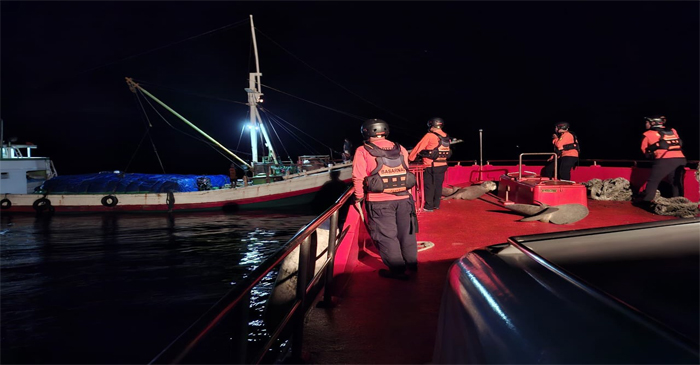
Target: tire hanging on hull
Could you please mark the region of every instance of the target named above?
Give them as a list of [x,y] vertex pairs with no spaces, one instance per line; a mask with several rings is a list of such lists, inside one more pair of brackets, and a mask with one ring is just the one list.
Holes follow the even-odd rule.
[[118,199],[116,196],[112,195],[106,195],[108,196],[104,196],[101,200],[101,204],[107,207],[113,207],[117,205],[118,203]]
[[43,197],[38,199],[34,202],[32,206],[35,211],[40,214],[41,213],[48,210],[49,212],[53,212],[54,210],[50,200],[45,197]]

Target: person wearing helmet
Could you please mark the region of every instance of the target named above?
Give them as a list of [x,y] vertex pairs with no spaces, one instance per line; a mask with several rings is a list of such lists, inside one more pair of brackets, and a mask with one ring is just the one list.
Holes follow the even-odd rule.
[[417,272],[417,245],[416,234],[418,230],[414,201],[409,191],[416,183],[416,177],[408,170],[408,154],[405,148],[397,143],[388,140],[389,125],[381,119],[369,119],[362,124],[361,131],[365,143],[356,149],[353,160],[352,178],[355,190],[355,205],[364,220],[362,205],[364,200],[367,214],[367,224],[370,235],[378,249],[383,262],[389,269],[379,269],[379,275],[383,277],[404,280],[409,278],[405,270]]
[[[552,136],[552,142],[554,150],[557,155],[557,164],[558,178],[562,180],[571,180],[571,171],[578,162],[580,149],[577,137],[573,132],[569,131],[570,126],[568,122],[560,122],[555,125],[555,132]],[[549,177],[550,179],[554,177],[554,156],[551,156],[543,170],[543,176]]]
[[415,161],[418,157],[422,157],[423,164],[427,166],[424,171],[423,179],[424,195],[424,212],[430,212],[440,208],[442,189],[445,173],[447,169],[447,159],[451,156],[450,139],[443,129],[444,125],[443,119],[439,118],[432,118],[427,123],[429,130],[422,138],[414,148],[409,155],[409,161]]
[[653,160],[652,165],[651,172],[646,182],[646,186],[639,204],[644,208],[650,208],[656,193],[658,187],[661,181],[666,178],[671,182],[672,188],[672,197],[683,196],[683,185],[682,183],[685,166],[687,162],[685,156],[682,151],[682,142],[676,130],[665,126],[666,121],[666,117],[661,115],[656,115],[651,117],[645,117],[645,126],[647,130],[643,133],[643,139],[641,145],[641,149],[645,156]]

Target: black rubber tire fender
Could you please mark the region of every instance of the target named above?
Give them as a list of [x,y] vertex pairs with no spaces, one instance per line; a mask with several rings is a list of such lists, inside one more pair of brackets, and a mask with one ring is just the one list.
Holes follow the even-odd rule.
[[52,207],[51,203],[49,199],[44,197],[38,199],[33,203],[33,207],[36,212],[41,212],[45,210],[49,210],[50,211]]
[[116,196],[112,195],[106,195],[108,196],[104,196],[101,200],[101,204],[107,207],[113,207],[117,205],[118,203],[118,199]]

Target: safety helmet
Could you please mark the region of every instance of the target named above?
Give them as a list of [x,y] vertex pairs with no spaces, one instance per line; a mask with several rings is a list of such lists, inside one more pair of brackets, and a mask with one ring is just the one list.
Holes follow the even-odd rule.
[[388,123],[380,119],[369,119],[362,123],[361,132],[363,137],[366,141],[371,137],[376,137],[380,135],[387,137],[389,134],[389,127]]
[[653,115],[655,116],[648,117],[644,117],[645,121],[650,123],[651,126],[663,126],[666,122],[666,117],[662,115]]
[[556,124],[555,127],[556,130],[563,130],[568,131],[569,127],[570,126],[568,122],[560,122]]
[[442,128],[444,125],[444,120],[441,118],[436,118],[438,117],[430,119],[427,123],[427,126],[430,128],[436,127],[437,128]]

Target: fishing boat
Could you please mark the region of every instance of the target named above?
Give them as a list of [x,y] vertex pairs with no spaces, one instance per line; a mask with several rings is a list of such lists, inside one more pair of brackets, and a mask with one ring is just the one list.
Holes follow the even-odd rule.
[[[623,179],[638,189],[651,170],[632,160],[620,168],[620,161],[586,160],[572,172],[572,181],[548,180],[538,175],[544,165],[521,159],[515,163],[450,164],[443,187],[467,187],[493,180],[498,188],[472,200],[444,200],[439,210],[423,212],[418,204],[418,270],[405,281],[380,277],[377,271],[385,267],[358,211],[346,205],[352,200],[352,188],[328,210],[304,227],[298,234],[161,351],[150,363],[199,363],[203,362],[349,364],[502,363],[698,363],[700,248],[698,205],[700,173],[696,161],[690,162],[685,174],[685,197],[691,201],[690,217],[643,209],[634,205],[630,198],[609,200],[596,194],[590,181]],[[270,297],[287,296],[286,306],[267,303],[267,328],[265,341],[248,332],[248,322],[255,315],[249,309],[252,289],[280,265],[284,266]],[[587,215],[560,225],[548,220],[527,220],[507,205],[534,203],[548,193],[552,207],[571,199],[586,207]],[[422,193],[419,185],[413,191],[419,205]],[[587,195],[580,201],[581,186]],[[412,166],[419,174],[422,167]]]
[[[3,212],[67,213],[74,212],[171,212],[182,211],[256,209],[305,204],[309,203],[325,184],[348,183],[351,178],[352,162],[336,162],[328,155],[300,155],[297,161],[282,161],[275,151],[258,109],[258,104],[262,101],[261,78],[253,18],[251,14],[250,22],[256,69],[249,74],[249,86],[245,88],[248,98],[250,121],[249,127],[252,157],[250,161],[242,159],[168,106],[132,79],[125,78],[130,90],[138,96],[152,99],[203,136],[222,151],[236,159],[248,174],[241,179],[224,175],[179,175],[137,174],[112,171],[83,175],[59,176],[50,158],[32,156],[31,152],[37,145],[22,145],[2,144],[2,183],[0,187],[1,208]],[[259,149],[258,139],[265,140]]]

